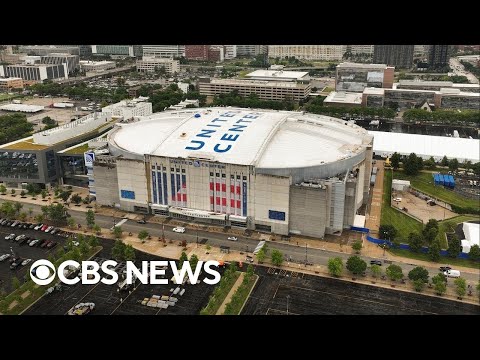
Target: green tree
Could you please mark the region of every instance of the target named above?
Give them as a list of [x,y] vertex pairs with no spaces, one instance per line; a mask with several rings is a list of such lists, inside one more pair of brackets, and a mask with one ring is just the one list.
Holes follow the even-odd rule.
[[0,192],[1,194],[5,194],[7,190],[5,186],[2,184],[0,184]]
[[449,160],[448,165],[449,169],[453,171],[453,170],[457,170],[459,166],[459,163],[457,159],[455,158]]
[[19,288],[21,284],[19,279],[15,276],[12,279],[12,286],[14,289],[18,289]]
[[447,283],[438,281],[439,282],[434,283],[434,289],[437,295],[443,295],[446,291],[446,284]]
[[48,193],[46,189],[44,189],[41,191],[41,195],[42,199],[45,199],[48,195]]
[[14,205],[15,211],[17,215],[19,214],[23,207],[23,204],[19,203],[20,202],[15,202]]
[[400,168],[401,155],[396,152],[393,152],[395,153],[391,156],[390,161],[392,166],[395,170]]
[[438,239],[433,241],[429,248],[428,254],[430,259],[435,262],[438,262],[440,259],[440,253],[441,249],[439,240]]
[[93,228],[95,224],[95,214],[90,208],[86,213],[86,219],[87,225],[89,228]]
[[75,221],[72,217],[68,217],[70,218],[67,218],[67,224],[69,228],[73,228],[75,225]]
[[98,224],[94,224],[92,229],[98,236],[101,232],[101,228]]
[[271,260],[273,265],[277,266],[281,266],[281,265],[283,261],[283,254],[278,250],[274,249],[271,253]]
[[32,217],[33,211],[33,210],[34,209],[30,208],[29,207],[28,212],[29,217]]
[[403,164],[403,169],[404,167],[405,174],[413,176],[417,175],[420,170],[421,170],[422,166],[422,161],[421,157],[417,157],[416,153],[411,153],[409,156],[404,159]]
[[393,264],[391,265],[389,265],[386,270],[386,274],[391,280],[396,281],[394,280],[399,280],[403,278],[403,272],[401,267],[397,265]]
[[429,274],[427,270],[423,267],[418,266],[414,268],[408,273],[408,278],[413,281],[418,280],[420,280],[424,282],[425,283],[427,283],[429,278]]
[[25,197],[26,193],[23,189],[20,194],[22,198]]
[[65,206],[62,204],[56,203],[58,204],[54,204],[47,206],[47,215],[50,220],[56,223],[65,223],[67,216],[67,212]]
[[386,240],[393,241],[396,237],[398,232],[396,228],[392,225],[381,225],[379,228],[379,230],[380,238]]
[[411,232],[408,237],[408,241],[410,248],[411,251],[416,252],[420,252],[421,249],[423,244],[423,239],[421,235],[416,232]]
[[134,249],[132,245],[128,244],[130,245],[126,245],[124,249],[124,257],[125,261],[134,261],[136,257],[136,254]]
[[196,254],[192,254],[189,260],[189,261],[192,271],[195,271],[196,268],[199,260],[198,256]]
[[16,190],[15,189],[11,189],[11,195],[14,196],[16,192]]
[[424,289],[425,285],[425,283],[422,279],[418,279],[413,281],[413,287],[415,291],[420,292]]
[[440,164],[441,166],[445,167],[449,166],[449,161],[447,157],[448,156],[444,156],[441,161]]
[[122,226],[114,226],[113,229],[113,234],[115,238],[116,239],[120,239],[122,236],[123,231],[121,227]]
[[371,265],[370,269],[373,277],[375,278],[381,275],[382,271],[382,268],[378,265],[374,264],[372,265]]
[[250,279],[254,274],[254,269],[252,265],[250,263],[247,267],[246,276]]
[[149,234],[146,230],[141,230],[138,235],[138,238],[143,242],[148,238]]
[[425,238],[426,236],[426,232],[427,232],[432,229],[435,229],[437,232],[438,233],[439,228],[439,224],[437,220],[435,219],[429,219],[429,220],[425,226],[423,230],[423,234]]
[[463,278],[459,277],[454,280],[455,289],[456,293],[459,298],[463,298],[465,296],[467,287],[466,280]]
[[435,170],[436,168],[436,162],[434,158],[432,157],[431,157],[426,161],[425,161],[424,165],[430,169],[431,170]]
[[342,274],[344,266],[343,261],[340,257],[336,257],[334,258],[330,258],[328,261],[328,269],[330,274],[335,277],[340,277]]
[[0,208],[1,212],[8,218],[12,218],[15,216],[16,212],[16,210],[14,204],[8,201],[1,203]]
[[82,199],[80,195],[76,193],[71,196],[71,201],[75,204],[77,205],[81,203]]
[[126,245],[120,240],[116,240],[114,246],[113,245],[111,254],[114,259],[117,260],[123,261],[124,260],[125,250]]
[[454,258],[458,257],[462,249],[460,240],[458,238],[454,233],[450,238],[448,242],[449,243],[448,246],[447,252],[449,257]]
[[362,242],[357,240],[358,241],[353,242],[352,247],[353,250],[358,254],[359,254],[362,248]]
[[346,264],[346,268],[351,272],[354,274],[360,274],[364,273],[367,267],[367,265],[365,261],[359,257],[357,256],[352,256],[350,257],[349,257]]
[[97,237],[95,236],[90,236],[89,239],[89,244],[92,248],[97,246],[99,245],[99,241]]
[[265,252],[264,247],[261,247],[263,248],[259,250],[256,255],[257,257],[257,259],[259,263],[263,263],[264,259],[265,261],[266,255],[266,250]]
[[188,261],[188,257],[186,253],[184,252],[186,251],[182,251],[179,261],[180,264],[183,264],[183,262]]
[[63,191],[59,194],[59,198],[60,198],[65,202],[67,201],[71,194],[71,192],[69,191]]
[[35,221],[41,223],[44,221],[44,215],[42,214],[37,214],[35,217]]
[[80,251],[78,247],[74,247],[71,252],[71,259],[76,261],[80,261],[81,259],[81,255]]
[[27,217],[27,213],[23,212],[22,211],[19,215],[19,217],[18,217],[20,221],[24,222],[25,221]]
[[82,255],[83,256],[87,255],[90,249],[89,245],[85,242],[87,241],[81,241],[79,245],[79,249]]
[[479,261],[480,259],[480,249],[479,245],[475,244],[471,246],[470,251],[468,254],[469,258],[470,259],[474,261]]

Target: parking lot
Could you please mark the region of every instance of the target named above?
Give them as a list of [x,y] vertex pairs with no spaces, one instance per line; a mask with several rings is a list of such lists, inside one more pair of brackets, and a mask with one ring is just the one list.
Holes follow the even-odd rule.
[[459,314],[478,314],[480,310],[478,306],[424,295],[388,289],[344,281],[331,278],[326,278],[283,270],[257,267],[255,273],[260,276],[257,284],[243,310],[241,315],[287,315],[287,300],[288,302],[288,315],[351,314],[369,315],[374,314]]
[[416,196],[412,193],[407,191],[403,192],[397,192],[395,191],[391,193],[395,199],[402,199],[399,201],[392,200],[391,205],[396,208],[401,209],[416,217],[420,219],[425,223],[427,223],[429,219],[444,220],[456,216],[457,214],[437,204],[433,206],[429,205],[426,200]]
[[[15,228],[4,226],[0,226],[0,256],[10,253],[11,257],[0,262],[0,286],[7,294],[13,290],[12,279],[16,276],[22,283],[31,264],[38,259],[47,259],[51,253],[56,251],[65,244],[66,239],[60,236],[33,230]],[[49,249],[45,247],[41,247],[37,244],[36,246],[29,246],[26,241],[20,244],[16,241],[9,240],[5,240],[5,237],[10,234],[14,234],[17,236],[24,234],[32,239],[49,240],[55,242],[55,246]],[[18,257],[22,259],[33,259],[30,263],[24,266],[20,266],[14,270],[10,269],[10,260],[14,257]]]
[[[208,285],[202,282],[195,285],[175,285],[171,281],[166,285],[143,285],[137,280],[135,287],[125,290],[119,290],[118,284],[108,285],[101,283],[94,285],[87,285],[77,284],[72,286],[62,285],[61,289],[46,295],[31,307],[25,314],[38,315],[65,315],[69,309],[80,303],[91,302],[95,303],[95,308],[91,315],[191,315],[198,314],[207,303],[214,286]],[[159,297],[165,296],[177,298],[176,303],[165,308],[154,306],[141,305],[145,297],[150,299],[155,295]],[[110,258],[111,247],[112,241],[104,240],[100,242],[104,248],[93,260],[99,262]],[[140,261],[147,260],[169,260],[136,251],[136,265],[140,268]],[[173,275],[169,267],[164,277],[170,280]],[[173,293],[177,287],[185,290],[182,295]],[[120,263],[116,271],[121,274],[125,263]],[[200,282],[205,276],[200,276]]]

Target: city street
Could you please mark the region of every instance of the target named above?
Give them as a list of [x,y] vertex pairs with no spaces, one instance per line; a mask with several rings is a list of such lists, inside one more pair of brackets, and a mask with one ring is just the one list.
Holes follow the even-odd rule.
[[478,79],[471,73],[466,71],[464,67],[457,58],[450,58],[450,66],[453,70],[456,76],[466,76],[470,83],[477,84],[479,83],[479,79]]
[[[165,237],[174,241],[186,240],[189,243],[201,242],[204,238],[208,239],[207,244],[217,247],[222,246],[229,246],[230,250],[251,253],[255,248],[259,241],[237,235],[238,241],[232,241],[226,240],[230,233],[225,233],[209,232],[201,230],[187,229],[184,234],[172,232],[173,225],[166,224],[164,229]],[[282,241],[268,242],[269,249],[277,249],[283,253],[286,257],[291,258],[292,262],[301,263],[306,262],[326,266],[330,257],[340,257],[346,261],[352,254],[323,250],[318,248],[300,247],[295,244]],[[154,239],[162,236],[162,225],[150,223],[144,224],[139,224],[132,220],[127,220],[121,227],[124,232],[138,233],[142,230],[147,230]],[[117,223],[122,219],[96,214],[95,219],[97,224],[104,229],[110,229],[113,225],[114,219]],[[84,226],[86,225],[85,212],[76,211],[70,207],[69,212],[76,222]],[[472,269],[469,273],[462,271],[462,277],[469,281],[476,284],[479,278],[478,270]],[[407,274],[415,265],[407,263],[392,261],[402,266],[404,274]],[[440,263],[427,268],[431,276],[435,275],[439,272],[438,267],[445,264]],[[39,205],[28,204],[32,209],[34,215],[42,212]],[[375,258],[362,256],[367,262]]]

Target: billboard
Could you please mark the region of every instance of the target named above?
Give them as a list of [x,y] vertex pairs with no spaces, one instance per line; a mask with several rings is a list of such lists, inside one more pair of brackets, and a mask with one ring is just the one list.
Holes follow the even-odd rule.
[[84,156],[85,165],[88,169],[88,167],[92,168],[93,167],[93,163],[95,159],[95,154],[92,152],[87,152],[83,154],[85,155]]

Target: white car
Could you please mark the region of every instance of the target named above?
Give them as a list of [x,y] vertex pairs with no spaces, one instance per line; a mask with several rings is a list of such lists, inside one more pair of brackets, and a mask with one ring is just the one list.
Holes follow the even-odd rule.
[[32,241],[29,243],[29,246],[32,247],[36,245],[40,240],[41,239],[36,239]]
[[234,241],[238,241],[238,238],[233,236],[231,236],[227,238],[229,239],[227,240]]
[[25,259],[21,264],[22,266],[26,266],[28,264],[33,260],[31,259]]
[[7,259],[12,255],[10,254],[3,254],[5,255],[1,255],[0,258],[0,262],[2,262]]
[[27,236],[23,234],[18,236],[15,238],[15,242],[16,240],[17,242],[24,239],[24,238]]
[[394,198],[393,201],[397,202],[401,202],[402,200],[402,198],[396,197],[398,198]]
[[34,230],[38,230],[42,228],[43,226],[43,224],[38,224],[40,225],[35,226]]
[[17,220],[15,221],[11,224],[11,227],[15,227],[16,226],[21,222]]
[[51,231],[51,229],[52,231],[54,227],[53,226],[49,226],[46,230],[45,228],[45,233],[47,233]]
[[79,246],[79,242],[75,241],[72,241],[73,246]]
[[181,233],[185,233],[185,228],[183,227],[175,227],[174,229],[173,227],[173,232]]
[[6,236],[5,239],[6,240],[11,240],[15,238],[16,236],[16,235],[12,233],[12,234]]

